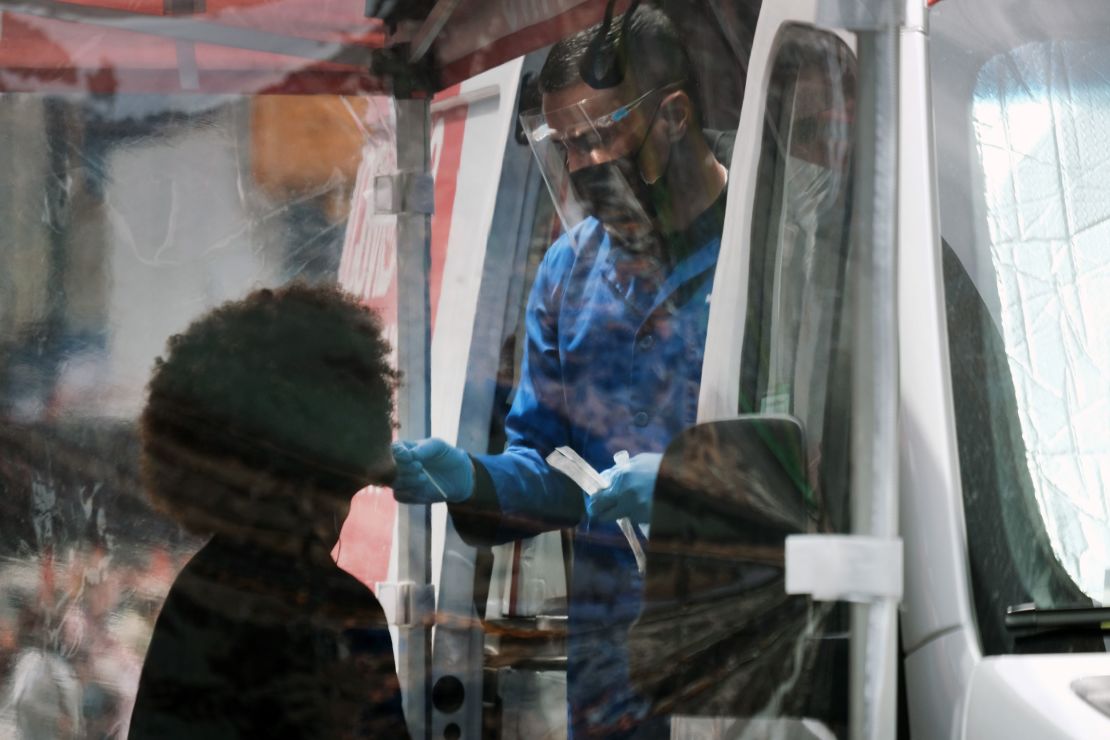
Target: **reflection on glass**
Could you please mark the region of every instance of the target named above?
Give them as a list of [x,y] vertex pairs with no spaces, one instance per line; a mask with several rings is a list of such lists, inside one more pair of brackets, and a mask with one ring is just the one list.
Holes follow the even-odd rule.
[[806,27],[789,26],[780,33],[769,86],[751,238],[749,282],[740,385],[741,418],[699,425],[684,432],[667,450],[655,490],[644,613],[632,631],[634,679],[653,700],[652,712],[677,715],[671,729],[695,737],[839,737],[847,732],[848,624],[845,607],[786,595],[783,589],[783,545],[787,534],[848,531],[852,313],[848,275],[852,202],[851,144],[854,134],[855,57],[840,37]]

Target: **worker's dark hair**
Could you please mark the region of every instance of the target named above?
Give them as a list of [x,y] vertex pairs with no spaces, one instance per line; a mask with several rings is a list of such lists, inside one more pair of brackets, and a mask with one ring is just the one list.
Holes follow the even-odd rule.
[[250,531],[253,511],[282,496],[351,495],[372,482],[387,482],[393,468],[390,452],[395,374],[389,364],[389,348],[376,315],[334,287],[297,284],[274,290],[264,289],[211,311],[168,342],[166,358],[156,360],[141,421],[141,474],[145,490],[154,502],[195,533]]
[[[631,77],[637,89],[642,92],[677,82],[690,99],[700,122],[702,109],[694,66],[678,31],[663,10],[648,6],[639,6],[633,10],[630,18],[620,15],[613,18],[603,46],[617,50],[616,63],[621,66],[624,77]],[[539,75],[539,87],[542,94],[556,92],[582,81],[580,69],[602,25],[598,24],[559,41],[551,49]]]

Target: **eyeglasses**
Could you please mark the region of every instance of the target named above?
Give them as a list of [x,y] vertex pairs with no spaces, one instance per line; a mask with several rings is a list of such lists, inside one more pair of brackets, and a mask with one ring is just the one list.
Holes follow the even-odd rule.
[[674,83],[651,89],[635,99],[602,116],[591,118],[587,115],[585,106],[590,100],[583,100],[561,110],[577,109],[575,115],[584,120],[574,131],[558,131],[545,124],[538,127],[533,133],[533,137],[536,142],[546,139],[560,149],[565,161],[569,161],[572,155],[588,157],[591,153],[599,150],[610,151],[619,140],[620,125],[630,114],[653,94],[675,87],[679,83]]

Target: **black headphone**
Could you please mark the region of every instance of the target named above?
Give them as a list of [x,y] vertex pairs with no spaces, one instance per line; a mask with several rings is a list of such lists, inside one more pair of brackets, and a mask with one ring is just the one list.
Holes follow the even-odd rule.
[[595,89],[606,89],[616,87],[623,81],[627,56],[625,46],[632,17],[641,0],[633,0],[625,13],[620,34],[614,43],[609,43],[608,38],[612,24],[614,12],[617,0],[610,0],[607,4],[604,19],[595,37],[591,42],[579,67],[580,76],[586,84]]

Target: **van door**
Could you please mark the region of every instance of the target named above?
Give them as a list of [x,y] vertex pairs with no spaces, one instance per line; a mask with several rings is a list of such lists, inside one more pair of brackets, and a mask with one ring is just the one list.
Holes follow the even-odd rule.
[[[383,316],[386,330],[402,355],[409,341],[398,405],[401,435],[439,437],[483,452],[487,446],[498,355],[488,350],[493,334],[499,343],[513,274],[524,255],[517,255],[517,227],[504,222],[507,212],[522,217],[540,186],[537,174],[530,192],[523,184],[531,154],[512,137],[524,58],[501,65],[439,93],[430,101],[374,99],[364,122],[366,140],[340,271],[340,282]],[[397,506],[388,488],[374,488],[357,495],[336,553],[340,564],[376,590],[394,625],[398,670],[414,737],[460,730],[464,737],[477,737],[481,723],[482,630],[474,609],[475,551],[458,538],[444,507]],[[401,221],[414,215],[395,211],[387,190],[414,167],[400,164],[406,147],[427,148],[427,167],[434,183],[434,213],[430,215],[427,262],[420,271],[402,269],[421,244],[402,241]],[[423,353],[414,339],[426,335],[422,314],[411,305],[424,299],[432,317]],[[434,611],[450,616],[437,622],[432,643]],[[505,186],[504,179],[514,180],[519,187]]]
[[[793,609],[785,602],[775,603],[771,625],[787,620],[794,629],[773,631],[754,618],[734,631],[750,630],[748,645],[753,655],[781,654],[785,663],[737,669],[751,677],[744,692],[721,687],[714,701],[690,701],[690,723],[718,722],[732,711],[728,721],[762,737],[772,726],[789,735],[829,737],[893,735],[892,675],[879,674],[864,696],[862,666],[873,659],[889,666],[893,600],[878,608],[852,606],[842,590],[798,589],[790,582],[860,556],[862,540],[834,536],[867,533],[853,448],[860,423],[867,423],[855,389],[861,335],[868,336],[854,305],[861,288],[863,254],[852,237],[859,224],[860,179],[872,175],[859,168],[857,114],[866,77],[856,58],[865,36],[837,26],[813,1],[765,4],[754,41],[746,95],[732,163],[729,201],[720,260],[716,271],[699,408],[699,428],[743,415],[781,448],[790,449],[790,440],[774,430],[784,416],[797,424],[801,483],[770,498],[776,507],[801,496],[807,515],[783,530],[784,534],[829,535],[846,550],[813,550],[809,560],[786,544],[773,563],[783,569],[784,587],[798,594]],[[879,575],[894,595],[901,590],[900,544],[886,539],[891,559]],[[731,430],[708,436],[709,458],[715,445],[746,437]],[[720,447],[719,458],[752,460],[751,449]],[[758,688],[760,679],[774,685]]]

